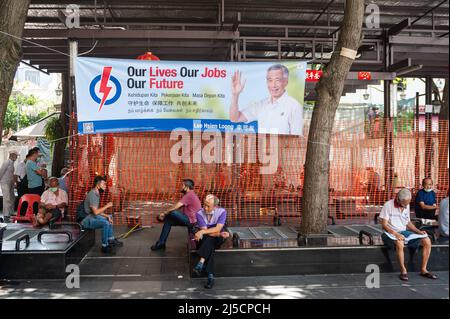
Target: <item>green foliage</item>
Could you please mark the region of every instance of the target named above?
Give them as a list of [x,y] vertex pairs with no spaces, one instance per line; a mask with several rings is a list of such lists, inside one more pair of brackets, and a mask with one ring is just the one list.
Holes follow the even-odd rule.
[[413,120],[414,118],[414,111],[405,111],[401,113],[398,116],[399,118],[404,119],[408,119]]
[[[7,108],[4,121],[4,128],[5,130],[9,129],[15,131],[17,130],[17,122],[19,119],[19,127],[22,128],[26,127],[36,122],[48,114],[45,112],[40,112],[36,115],[32,116],[25,113],[25,107],[35,106],[38,102],[38,99],[32,95],[26,95],[19,93],[11,96],[8,102]],[[18,113],[20,108],[20,114]]]
[[60,121],[58,117],[51,117],[48,121],[45,127],[45,139],[51,142],[54,141],[63,137],[63,128]]

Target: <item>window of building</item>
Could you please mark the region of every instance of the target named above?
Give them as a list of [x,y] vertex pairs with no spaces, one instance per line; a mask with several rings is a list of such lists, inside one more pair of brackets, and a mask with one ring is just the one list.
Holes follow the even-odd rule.
[[28,81],[34,84],[39,85],[40,85],[40,75],[38,71],[30,70],[26,70],[25,73],[25,81]]

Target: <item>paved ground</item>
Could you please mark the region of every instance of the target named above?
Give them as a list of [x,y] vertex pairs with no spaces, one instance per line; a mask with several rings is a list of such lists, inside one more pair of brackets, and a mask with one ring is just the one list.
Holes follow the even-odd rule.
[[[207,290],[203,289],[204,279],[190,279],[187,258],[185,230],[176,227],[172,230],[166,252],[151,252],[149,248],[159,234],[160,228],[156,227],[139,231],[123,241],[126,245],[113,256],[105,256],[99,253],[99,246],[94,247],[80,265],[80,288],[68,289],[63,280],[43,280],[0,282],[0,298],[122,298],[177,298],[186,299],[209,298],[228,298],[232,299],[243,298],[359,298],[366,299],[397,298],[404,299],[449,298],[449,272],[438,272],[439,279],[434,281],[420,277],[416,274],[410,274],[410,282],[404,283],[399,281],[396,273],[381,273],[380,288],[367,289],[365,284],[366,274],[320,275],[314,275],[228,278],[217,278],[215,289]],[[124,227],[116,232],[125,232]],[[97,242],[100,237],[98,233]]]

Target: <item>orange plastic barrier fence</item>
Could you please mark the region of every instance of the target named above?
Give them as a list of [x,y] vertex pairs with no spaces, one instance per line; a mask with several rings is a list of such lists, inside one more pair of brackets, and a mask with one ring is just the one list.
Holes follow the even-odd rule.
[[[279,136],[275,144],[268,136],[265,146],[255,135],[235,136],[234,144],[228,144],[224,133],[217,135],[214,149],[209,136],[203,131],[203,139],[192,132],[185,132],[184,149],[180,150],[180,136],[171,137],[171,132],[147,132],[73,136],[71,140],[71,162],[75,169],[70,178],[70,216],[75,219],[76,206],[85,198],[96,174],[107,176],[108,189],[102,199],[103,204],[112,200],[115,224],[127,224],[127,217],[139,217],[143,225],[157,224],[156,216],[179,200],[182,179],[191,178],[196,182],[195,190],[202,202],[207,193],[217,194],[221,206],[227,209],[229,223],[235,225],[270,225],[275,221],[299,225],[302,212],[301,206],[307,141],[307,137]],[[337,223],[371,223],[385,201],[393,197],[397,191],[404,186],[416,193],[424,176],[432,176],[439,201],[448,193],[448,121],[441,121],[438,127],[427,127],[428,132],[418,132],[414,120],[399,121],[385,119],[375,125],[365,122],[337,121],[331,143],[329,211]],[[265,147],[276,155],[277,161],[274,172],[264,175],[260,169],[267,166],[259,151]],[[176,163],[182,157],[186,162]],[[242,159],[241,164],[236,158]]]

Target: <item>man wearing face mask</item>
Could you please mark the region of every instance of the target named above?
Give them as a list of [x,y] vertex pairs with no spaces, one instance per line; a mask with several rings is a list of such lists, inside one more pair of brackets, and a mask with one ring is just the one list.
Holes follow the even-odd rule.
[[158,220],[165,221],[159,239],[151,248],[151,250],[156,250],[165,249],[165,245],[172,226],[182,226],[187,227],[191,232],[196,221],[196,214],[201,208],[201,203],[198,197],[194,191],[194,182],[190,179],[183,179],[182,190],[183,196],[180,201],[158,216]]
[[104,206],[100,208],[100,194],[105,192],[106,188],[106,179],[101,176],[96,176],[94,179],[94,188],[88,193],[84,203],[84,211],[89,214],[82,220],[81,225],[86,229],[102,229],[102,246],[101,251],[104,253],[112,253],[115,247],[120,247],[124,244],[114,237],[113,225],[113,220],[111,215],[105,214],[108,209],[113,207],[113,203],[109,202]]
[[401,281],[409,281],[408,276],[404,261],[404,247],[407,246],[412,249],[417,249],[421,244],[422,248],[422,262],[420,275],[426,278],[433,279],[438,279],[435,275],[427,271],[427,266],[431,251],[431,241],[426,232],[417,229],[410,219],[410,204],[412,196],[410,190],[404,188],[397,194],[396,198],[385,203],[379,216],[381,221],[384,232],[382,238],[385,245],[396,250],[396,254],[401,271],[399,277]]
[[41,208],[39,212],[36,217],[37,224],[41,225],[45,225],[51,221],[55,221],[60,218],[64,218],[64,211],[68,204],[68,197],[67,193],[63,190],[59,188],[59,183],[57,177],[49,177],[49,188],[42,194],[41,199]]
[[26,172],[28,185],[28,193],[37,195],[41,196],[43,192],[43,179],[46,174],[46,171],[37,165],[37,160],[39,156],[39,151],[35,149],[31,149],[28,154],[28,159],[25,165],[26,167]]
[[436,212],[437,207],[436,194],[433,190],[433,182],[431,178],[425,178],[422,182],[423,188],[417,192],[415,200],[415,214],[417,218],[430,219],[435,220],[437,219]]
[[34,150],[38,152],[38,156],[36,160],[36,162],[37,166],[41,169],[42,173],[41,178],[41,188],[40,193],[42,194],[44,191],[46,187],[46,183],[48,180],[48,172],[46,168],[47,166],[45,162],[44,161],[44,156],[41,152],[40,148],[39,147],[35,147],[30,150]]

